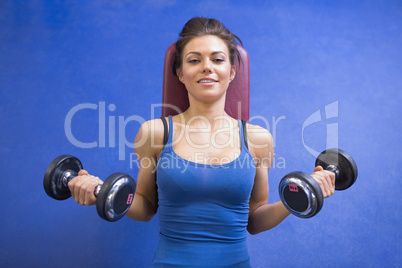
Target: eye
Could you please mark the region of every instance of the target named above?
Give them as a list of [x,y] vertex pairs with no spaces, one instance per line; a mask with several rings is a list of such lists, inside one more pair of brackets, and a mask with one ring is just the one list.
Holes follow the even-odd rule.
[[216,58],[215,60],[214,58],[214,62],[220,63],[225,61],[223,60],[225,59],[220,58]]
[[192,59],[188,60],[188,63],[192,63],[193,64],[199,62],[199,60],[197,59]]

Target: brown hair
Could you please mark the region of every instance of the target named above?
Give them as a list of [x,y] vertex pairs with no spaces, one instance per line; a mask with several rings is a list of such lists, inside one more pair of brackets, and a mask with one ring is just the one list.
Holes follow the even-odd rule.
[[212,35],[216,36],[220,38],[228,45],[230,61],[231,65],[235,65],[235,57],[240,64],[241,59],[237,47],[236,38],[242,46],[240,38],[231,32],[219,21],[215,19],[211,19],[203,17],[194,17],[187,22],[184,26],[182,30],[179,35],[180,36],[175,46],[176,50],[175,51],[172,71],[176,76],[176,69],[180,69],[182,65],[182,56],[183,50],[186,44],[191,40],[196,37],[207,35]]

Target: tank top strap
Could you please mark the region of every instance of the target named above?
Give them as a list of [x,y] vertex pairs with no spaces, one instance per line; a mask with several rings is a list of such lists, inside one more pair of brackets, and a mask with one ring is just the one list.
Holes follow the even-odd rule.
[[248,150],[247,136],[246,122],[247,121],[238,119],[239,128],[241,143],[241,149],[243,152],[243,148]]
[[171,135],[170,134],[170,129],[173,124],[172,123],[171,116],[168,116],[169,123],[169,127],[168,128],[167,119],[166,121],[165,117],[161,116],[160,118],[163,123],[164,132],[163,139],[163,146],[164,148],[170,144],[172,144],[172,139],[169,139]]
[[168,138],[166,146],[170,147],[171,148],[172,148],[173,132],[173,122],[172,117],[170,114],[168,117],[169,122],[168,131]]

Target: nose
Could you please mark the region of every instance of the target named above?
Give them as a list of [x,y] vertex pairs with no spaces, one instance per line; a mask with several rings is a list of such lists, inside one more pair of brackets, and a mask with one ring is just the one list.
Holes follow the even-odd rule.
[[212,62],[208,59],[207,58],[204,62],[203,67],[203,71],[201,72],[206,73],[212,73],[213,71],[213,67]]

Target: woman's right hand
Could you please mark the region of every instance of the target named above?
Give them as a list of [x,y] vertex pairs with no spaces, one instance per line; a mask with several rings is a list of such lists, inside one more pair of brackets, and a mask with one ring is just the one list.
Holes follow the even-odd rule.
[[76,202],[82,205],[86,205],[87,206],[96,204],[96,198],[94,194],[94,189],[95,191],[96,186],[103,183],[99,178],[88,174],[87,170],[80,170],[77,177],[71,180],[68,184],[68,186],[71,192],[72,196]]

